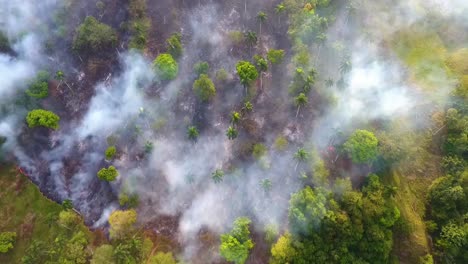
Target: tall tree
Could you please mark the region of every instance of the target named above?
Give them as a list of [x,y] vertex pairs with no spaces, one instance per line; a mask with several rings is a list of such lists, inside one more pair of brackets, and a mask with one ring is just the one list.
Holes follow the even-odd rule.
[[307,97],[304,93],[300,93],[297,97],[294,98],[294,102],[297,108],[296,117],[297,118],[301,107],[305,106],[308,102],[308,98]]
[[281,25],[281,17],[285,10],[285,6],[284,3],[282,3],[278,4],[275,8],[275,11],[278,16],[278,25]]
[[244,264],[248,257],[250,250],[254,247],[254,243],[250,237],[249,225],[250,227],[251,220],[245,217],[240,217],[235,220],[233,228],[230,232],[222,235],[221,236],[220,254],[228,261],[233,262],[236,264]]
[[373,161],[376,157],[378,153],[378,140],[372,132],[365,130],[356,130],[343,145],[344,150],[346,151],[351,158],[353,162],[358,163],[368,163]]
[[294,155],[294,159],[298,160],[295,166],[295,170],[297,170],[297,167],[300,162],[304,162],[304,161],[308,160],[309,156],[309,153],[303,148],[299,148],[295,154]]
[[257,79],[258,75],[258,72],[255,66],[250,63],[251,62],[245,61],[239,61],[236,65],[236,67],[237,73],[240,79],[241,84],[244,86],[245,90],[247,90],[247,86],[253,81]]
[[262,24],[266,21],[268,17],[266,13],[262,11],[260,11],[260,13],[259,11],[257,15],[257,19],[259,22],[259,32],[260,38],[261,40],[262,32]]
[[237,138],[238,134],[238,132],[233,126],[229,126],[228,130],[227,130],[226,134],[228,138],[228,139],[232,140],[236,138]]
[[249,51],[251,54],[252,50],[252,46],[253,47],[257,44],[258,40],[257,35],[255,32],[251,31],[247,31],[244,35],[246,42],[249,47]]

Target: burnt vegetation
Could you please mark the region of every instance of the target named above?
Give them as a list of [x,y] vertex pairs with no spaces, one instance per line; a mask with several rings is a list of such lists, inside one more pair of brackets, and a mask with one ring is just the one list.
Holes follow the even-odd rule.
[[16,175],[0,181],[12,196],[7,180],[13,179],[18,197],[28,196],[23,177],[27,177],[46,196],[62,206],[49,205],[47,215],[38,208],[18,202],[18,217],[14,219],[16,202],[0,203],[7,215],[0,226],[0,262],[5,263],[349,263],[468,263],[468,238],[468,138],[467,94],[468,88],[468,27],[460,17],[468,13],[468,4],[450,4],[442,11],[421,0],[419,9],[401,0],[392,8],[383,0],[372,2],[348,0],[267,0],[263,1],[157,0],[47,1],[40,8],[31,0],[1,8],[8,18],[0,23],[0,77],[5,79],[5,88],[0,87],[0,166],[15,166]]

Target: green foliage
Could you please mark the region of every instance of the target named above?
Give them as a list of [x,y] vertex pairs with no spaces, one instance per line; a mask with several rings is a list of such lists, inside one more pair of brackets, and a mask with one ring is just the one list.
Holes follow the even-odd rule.
[[4,232],[0,233],[0,253],[5,253],[12,249],[13,249],[16,238],[16,232]]
[[256,80],[258,76],[258,74],[257,70],[254,65],[247,61],[239,61],[236,66],[236,69],[240,79],[241,83],[245,86],[249,85],[252,81]]
[[179,59],[183,52],[183,47],[181,41],[182,35],[179,33],[173,33],[166,41],[166,46],[169,54],[171,54],[174,58]]
[[236,124],[240,121],[242,116],[241,115],[239,112],[235,111],[234,111],[232,112],[231,113],[231,123]]
[[212,99],[216,94],[216,89],[213,82],[212,81],[206,74],[201,74],[199,78],[200,79],[195,80],[193,84],[193,90],[194,92],[198,97],[201,101],[208,101]]
[[131,36],[129,46],[131,48],[142,50],[146,47],[148,34],[151,26],[151,22],[148,18],[146,14],[147,11],[146,0],[131,0],[129,3],[129,7],[130,15],[131,19],[129,23],[130,25],[130,30]]
[[81,220],[80,216],[75,213],[74,211],[68,210],[63,210],[65,211],[61,211],[59,215],[58,224],[70,230],[73,230],[81,221]]
[[278,226],[274,224],[268,224],[265,228],[265,241],[270,245],[274,243],[279,235]]
[[60,119],[57,115],[52,112],[41,109],[36,109],[31,111],[27,114],[27,115],[26,119],[27,123],[30,128],[34,128],[40,126],[50,128],[55,130],[59,129],[59,124],[58,124]]
[[250,236],[249,226],[251,222],[248,218],[244,217],[240,217],[235,220],[233,228],[230,232],[225,234],[221,235],[221,239],[220,252],[221,256],[227,260],[233,262],[237,264],[242,264],[246,261],[249,254],[250,249],[254,248],[254,244]]
[[172,80],[176,78],[179,70],[177,62],[174,59],[171,54],[164,53],[162,54],[161,54],[155,59],[153,63],[153,67],[158,77],[162,80]]
[[277,150],[285,150],[288,145],[288,141],[285,137],[281,136],[278,136],[275,141],[274,145]]
[[258,70],[258,72],[266,72],[268,69],[268,63],[266,59],[259,55],[255,55],[254,58],[254,60]]
[[307,160],[308,158],[309,160],[309,155],[310,155],[305,149],[301,148],[300,147],[294,155],[294,158],[298,161],[303,162]]
[[229,126],[227,131],[226,133],[226,137],[227,135],[228,139],[232,140],[236,138],[237,138],[238,134],[238,132],[233,126]]
[[318,189],[314,192],[309,186],[291,196],[289,212],[289,221],[293,232],[300,234],[309,234],[319,227],[319,225],[327,213],[326,204],[328,199],[329,193],[322,189]]
[[272,181],[269,179],[262,179],[260,183],[261,188],[263,189],[265,193],[269,193],[271,191],[272,187]]
[[202,74],[203,74],[207,75],[209,71],[209,66],[208,62],[204,61],[198,61],[193,67],[194,72],[199,76]]
[[215,183],[219,183],[223,181],[224,175],[224,171],[223,171],[219,169],[216,170],[216,171],[212,173],[212,178]]
[[108,168],[102,168],[102,169],[98,171],[97,175],[99,179],[107,181],[113,181],[117,178],[118,174],[118,173],[117,169],[113,166],[109,166]]
[[219,69],[216,73],[216,80],[220,82],[224,82],[228,80],[229,75],[225,69],[223,68],[221,69]]
[[293,261],[297,258],[298,253],[296,249],[294,248],[293,243],[293,239],[291,235],[292,234],[287,233],[283,235],[278,239],[277,243],[275,243],[271,249],[271,253],[272,257],[270,261],[271,264],[275,264],[294,263]]
[[110,216],[108,220],[110,225],[110,235],[111,239],[122,239],[127,237],[134,231],[134,227],[133,227],[136,222],[137,218],[137,213],[133,210],[125,210],[127,211],[115,210]]
[[187,131],[187,135],[190,140],[196,140],[198,138],[199,134],[199,133],[198,129],[194,126],[189,126],[191,127],[188,127]]
[[150,264],[175,264],[177,263],[172,254],[172,252],[168,252],[166,253],[162,252],[158,252],[158,253],[150,258],[147,263]]
[[378,140],[372,132],[365,130],[356,130],[343,145],[344,151],[348,153],[354,163],[368,163],[373,161],[376,157],[378,153]]
[[73,44],[73,49],[80,52],[90,51],[95,53],[97,52],[101,52],[113,47],[117,44],[117,34],[114,29],[107,25],[99,22],[93,16],[88,16],[84,21],[77,29],[74,37]]
[[131,208],[135,208],[138,206],[139,202],[139,196],[136,194],[130,194],[130,195],[125,192],[123,192],[119,194],[119,202],[120,206]]
[[315,69],[310,69],[307,73],[303,68],[299,67],[297,67],[294,76],[293,81],[289,88],[289,92],[292,94],[296,94],[301,93],[307,94],[311,91],[312,87],[315,83],[316,73]]
[[105,153],[106,159],[109,160],[113,159],[117,151],[115,146],[110,146],[106,149]]
[[100,246],[99,246],[95,251],[92,258],[90,263],[93,264],[115,264],[115,262],[113,258],[114,250],[112,246],[113,245],[109,245],[105,244]]
[[297,108],[298,107],[304,106],[308,103],[308,99],[307,97],[304,93],[300,93],[297,97],[294,98],[294,102]]
[[63,210],[69,210],[73,209],[73,205],[71,200],[67,199],[62,202],[62,206]]
[[284,50],[280,49],[279,50],[271,49],[267,52],[267,58],[270,63],[274,65],[280,64],[283,62],[285,53]]
[[252,154],[253,157],[258,160],[262,158],[263,156],[267,154],[267,149],[265,145],[260,143],[257,143],[253,145]]
[[30,83],[29,88],[25,91],[27,95],[34,98],[41,99],[46,97],[49,95],[49,91],[48,82],[50,78],[50,76],[48,72],[44,71],[39,71],[37,74],[35,79]]
[[253,110],[253,105],[250,101],[246,101],[244,104],[243,108],[242,109],[248,112],[254,111]]
[[445,171],[448,174],[453,175],[457,175],[463,172],[463,171],[465,167],[465,163],[463,159],[458,156],[452,155],[448,156],[443,157],[442,162],[442,167]]

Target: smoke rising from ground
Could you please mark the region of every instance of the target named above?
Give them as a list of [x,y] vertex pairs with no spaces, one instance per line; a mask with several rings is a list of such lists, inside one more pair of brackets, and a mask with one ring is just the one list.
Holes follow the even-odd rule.
[[[94,227],[104,226],[111,210],[118,208],[117,196],[122,191],[138,194],[141,202],[139,216],[141,222],[146,223],[164,215],[177,216],[180,240],[186,248],[185,257],[189,259],[196,254],[198,246],[196,236],[200,230],[206,228],[215,233],[225,232],[236,217],[247,215],[255,219],[254,226],[258,231],[271,222],[283,226],[287,219],[288,200],[291,194],[303,185],[299,173],[309,169],[307,164],[295,169],[294,153],[298,147],[313,145],[320,150],[325,149],[338,130],[348,133],[376,119],[394,120],[412,111],[421,104],[433,103],[433,98],[409,80],[407,70],[399,59],[382,44],[395,33],[423,19],[437,6],[444,6],[439,12],[448,17],[462,18],[468,8],[465,1],[457,0],[447,6],[441,1],[393,1],[391,9],[386,1],[357,1],[357,13],[348,26],[344,8],[337,13],[341,16],[329,28],[327,46],[339,42],[346,47],[352,67],[347,73],[341,74],[339,69],[342,56],[322,55],[316,46],[308,47],[312,54],[318,54],[320,61],[313,61],[319,73],[334,79],[335,83],[328,92],[335,100],[327,110],[315,120],[307,119],[308,112],[304,113],[306,120],[294,119],[296,109],[270,117],[266,115],[275,109],[256,109],[250,117],[261,132],[259,142],[265,144],[267,152],[259,159],[250,158],[239,161],[234,152],[241,148],[236,140],[228,140],[225,134],[229,123],[229,112],[239,110],[243,102],[244,90],[234,77],[225,84],[217,84],[217,89],[229,95],[201,108],[191,90],[194,77],[192,65],[200,60],[208,60],[212,69],[210,75],[214,78],[215,69],[225,68],[231,77],[235,75],[235,63],[242,59],[251,60],[229,49],[228,32],[246,27],[242,22],[243,4],[225,13],[220,4],[202,5],[187,12],[183,33],[185,52],[179,63],[180,69],[178,79],[164,85],[155,78],[151,63],[152,58],[132,51],[126,52],[120,56],[121,71],[94,86],[95,92],[82,118],[61,121],[61,130],[39,138],[46,141],[31,154],[27,147],[15,145],[15,132],[24,127],[25,110],[0,118],[0,134],[8,136],[7,149],[13,149],[22,167],[27,169],[43,189],[52,193],[60,200],[71,199],[79,211],[92,221]],[[16,56],[0,54],[0,79],[4,80],[0,90],[0,101],[26,88],[25,84],[46,61],[41,49],[37,17],[46,17],[43,8],[30,1],[19,3],[8,1],[9,7],[19,12],[8,12],[5,27]],[[120,174],[116,182],[108,184],[98,180],[96,174],[98,170],[112,164],[117,167]],[[273,96],[283,94],[291,78],[286,72],[279,72],[283,83],[272,83],[265,90]],[[104,153],[110,137],[114,138],[119,154],[114,162],[104,161]],[[292,137],[291,145],[283,151],[276,150],[273,140],[279,136]],[[195,124],[200,126],[200,136],[196,142],[190,141],[186,134],[187,127]],[[211,177],[215,170],[223,170],[225,174],[222,183],[214,183]],[[265,30],[263,38],[267,47],[276,47],[274,37]],[[290,133],[292,127],[311,142],[299,142]],[[272,188],[267,194],[259,184],[266,179],[271,180]],[[452,86],[437,95],[438,101],[445,101]],[[450,79],[442,73],[436,78],[445,84]],[[291,104],[290,98],[280,99],[281,104]],[[341,76],[345,85],[339,88],[336,84]],[[279,123],[273,130],[269,120]],[[257,10],[249,11],[250,17],[255,17]],[[257,23],[252,23],[250,30],[257,30]],[[252,136],[242,130],[240,137]],[[46,1],[45,6],[51,5],[56,1]]]

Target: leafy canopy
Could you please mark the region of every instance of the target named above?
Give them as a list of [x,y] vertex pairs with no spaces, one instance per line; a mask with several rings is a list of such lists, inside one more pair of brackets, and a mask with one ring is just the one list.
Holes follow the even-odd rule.
[[162,53],[164,54],[161,54],[155,59],[153,63],[153,67],[156,73],[161,80],[171,80],[175,79],[178,73],[179,68],[177,63],[174,59],[171,54],[166,53]]
[[368,163],[374,160],[378,153],[378,140],[372,132],[365,130],[356,130],[343,145],[344,150],[349,154],[353,162],[358,163]]
[[251,220],[245,217],[240,217],[235,220],[233,228],[229,233],[221,235],[221,239],[220,252],[221,256],[227,260],[233,262],[237,264],[244,264],[249,254],[250,249],[254,248],[254,244],[250,236],[249,226],[251,222]]
[[199,78],[193,82],[193,90],[194,92],[198,97],[201,101],[208,101],[213,98],[216,94],[216,90],[214,84],[210,78],[205,74],[201,74]]
[[100,52],[115,46],[117,42],[117,35],[114,29],[109,26],[105,24],[101,23],[92,16],[88,16],[84,21],[77,29],[74,38],[73,45],[73,49],[81,52],[84,51]]
[[107,181],[113,181],[117,178],[118,174],[118,173],[117,169],[113,166],[109,166],[108,168],[102,168],[102,169],[98,171],[97,175],[99,179]]
[[32,128],[36,127],[41,126],[49,128],[56,130],[59,128],[59,120],[60,120],[59,116],[58,116],[52,112],[46,110],[40,109],[36,109],[31,111],[27,114],[26,120],[29,127]]
[[256,67],[249,62],[247,61],[239,61],[236,66],[236,69],[241,82],[244,86],[248,85],[253,81],[257,79],[258,75],[258,73]]

